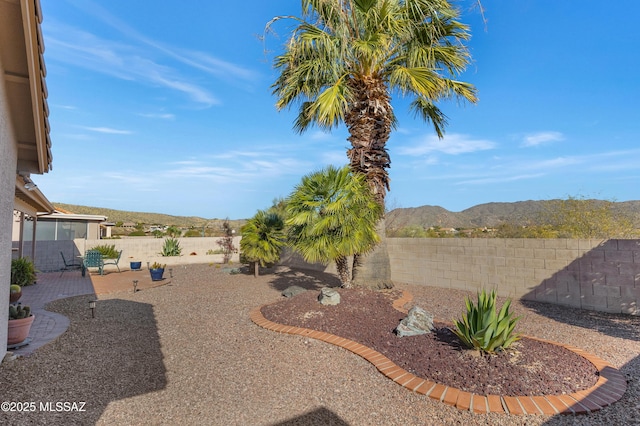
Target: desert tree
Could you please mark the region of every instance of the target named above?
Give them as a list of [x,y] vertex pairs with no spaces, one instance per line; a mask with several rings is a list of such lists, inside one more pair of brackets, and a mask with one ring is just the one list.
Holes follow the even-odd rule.
[[[410,109],[421,119],[431,124],[438,137],[443,137],[447,118],[438,105],[439,101],[451,98],[476,103],[476,91],[473,85],[457,80],[471,60],[465,44],[470,35],[468,27],[459,20],[459,13],[449,0],[302,0],[302,17],[280,16],[267,23],[267,31],[279,20],[287,18],[295,20],[296,24],[282,54],[276,56],[274,66],[280,72],[272,88],[277,99],[276,107],[280,110],[299,104],[299,112],[293,128],[302,133],[313,125],[329,130],[345,123],[349,136],[350,147],[347,154],[352,171],[364,175],[378,203],[383,206],[390,182],[388,172],[391,162],[386,146],[397,120],[391,104],[392,94],[412,98]],[[378,250],[382,253],[369,257],[381,262],[381,266],[370,263],[358,274],[357,285],[382,288],[391,286],[389,262],[385,245],[381,244]],[[380,221],[378,231],[384,238],[384,222]]]

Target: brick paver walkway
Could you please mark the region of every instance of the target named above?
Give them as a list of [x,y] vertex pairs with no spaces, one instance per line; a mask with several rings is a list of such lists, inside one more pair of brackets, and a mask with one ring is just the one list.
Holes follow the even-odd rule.
[[102,294],[125,291],[133,291],[133,280],[138,281],[136,289],[140,290],[170,283],[171,279],[171,271],[166,269],[163,281],[152,282],[147,270],[134,271],[124,270],[120,273],[116,271],[105,271],[105,275],[101,276],[94,272],[89,273],[83,278],[80,271],[66,271],[61,276],[61,272],[38,273],[37,285],[23,287],[23,293],[19,303],[30,306],[35,318],[29,334],[30,343],[17,349],[8,349],[16,356],[28,356],[36,350],[61,335],[69,326],[69,319],[62,315],[47,311],[43,308],[50,302],[59,299],[82,295],[95,295],[97,299]]

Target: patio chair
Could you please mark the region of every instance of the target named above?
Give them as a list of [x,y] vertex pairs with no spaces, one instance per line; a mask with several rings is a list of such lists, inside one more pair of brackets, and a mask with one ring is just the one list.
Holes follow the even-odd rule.
[[97,267],[99,271],[100,275],[103,275],[103,269],[104,263],[102,255],[99,251],[93,250],[88,250],[85,254],[83,259],[82,276],[85,276],[86,270],[91,267]]
[[115,265],[117,268],[119,273],[120,273],[120,269],[119,268],[118,263],[120,259],[122,254],[122,250],[120,250],[116,259],[106,259],[108,260],[104,262],[103,265]]
[[70,270],[80,270],[83,266],[79,263],[78,263],[71,261],[67,262],[65,257],[62,251],[60,251],[61,256],[63,260],[64,266],[61,271],[61,275],[59,276],[62,276],[65,271]]

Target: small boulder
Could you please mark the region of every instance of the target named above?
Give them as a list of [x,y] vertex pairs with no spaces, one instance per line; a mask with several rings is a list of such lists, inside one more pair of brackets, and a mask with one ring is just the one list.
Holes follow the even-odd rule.
[[292,297],[299,294],[306,292],[307,290],[299,286],[294,285],[285,289],[281,294],[285,297]]
[[340,294],[335,290],[331,288],[325,288],[327,287],[321,289],[321,291],[318,297],[319,302],[324,305],[338,305],[340,302]]
[[416,306],[411,308],[406,318],[402,319],[399,325],[394,330],[398,337],[412,336],[430,333],[433,329],[433,316],[423,309]]

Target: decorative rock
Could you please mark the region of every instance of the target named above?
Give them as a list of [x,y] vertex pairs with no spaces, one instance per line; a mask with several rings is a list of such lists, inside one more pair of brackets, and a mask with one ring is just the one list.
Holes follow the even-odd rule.
[[340,294],[335,290],[331,288],[322,288],[319,296],[318,297],[319,302],[324,305],[338,305],[340,302]]
[[429,333],[433,330],[433,316],[420,307],[415,306],[408,311],[408,316],[402,320],[395,330],[395,333],[400,337],[419,335]]
[[285,289],[281,294],[285,297],[292,297],[298,294],[306,292],[306,288],[305,290],[304,288],[294,285]]

